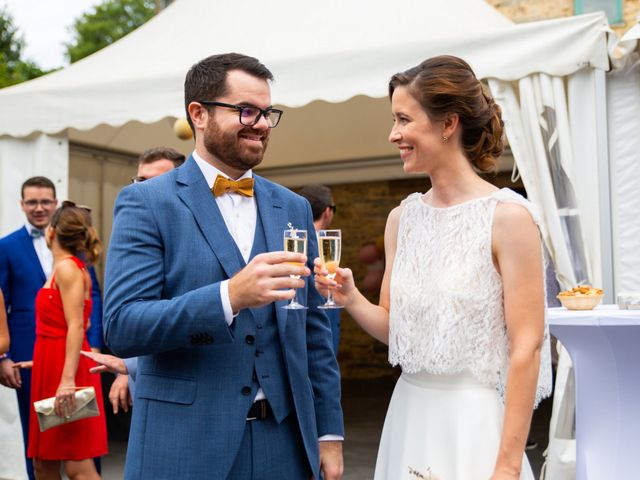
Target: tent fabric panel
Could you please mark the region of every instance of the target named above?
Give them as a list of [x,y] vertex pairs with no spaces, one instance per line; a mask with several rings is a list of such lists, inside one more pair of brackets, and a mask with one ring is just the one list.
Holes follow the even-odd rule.
[[4,138],[0,139],[0,198],[4,199],[0,204],[0,237],[4,236],[18,228],[25,223],[25,217],[20,208],[21,188],[23,182],[28,178],[34,176],[46,176],[55,183],[58,199],[67,199],[68,189],[68,167],[69,149],[68,142],[65,136],[51,136],[40,134],[24,139]]
[[[518,79],[535,72],[544,72],[561,77],[588,66],[607,70],[606,18],[600,13],[518,25],[509,25],[499,20],[483,24],[477,21],[464,35],[456,34],[448,27],[443,34],[425,27],[438,24],[439,10],[429,11],[433,3],[423,2],[425,29],[404,29],[384,21],[367,23],[371,41],[367,43],[355,34],[338,47],[309,48],[307,52],[291,53],[290,45],[299,45],[284,26],[282,30],[287,44],[279,48],[277,42],[262,42],[269,48],[258,57],[274,72],[273,103],[293,107],[303,106],[317,99],[335,103],[360,95],[378,98],[386,96],[388,80],[392,74],[415,65],[429,56],[440,54],[454,54],[466,59],[474,67],[479,78]],[[22,137],[34,132],[56,133],[70,127],[85,131],[101,124],[120,126],[132,120],[149,124],[167,116],[182,116],[182,92],[184,75],[189,66],[208,54],[229,50],[217,41],[223,32],[201,33],[194,28],[185,39],[170,39],[171,49],[167,52],[163,46],[167,41],[153,22],[166,22],[169,14],[176,9],[171,6],[163,13],[115,44],[61,71],[0,91],[0,134]],[[398,35],[402,39],[378,44],[380,34],[391,26],[393,31],[409,31],[411,35]],[[233,49],[250,53],[256,42],[234,36]],[[329,37],[327,24],[315,31],[315,36]],[[174,5],[178,6],[197,0],[181,0]]]
[[609,74],[608,79],[607,94],[609,125],[609,149],[611,173],[611,191],[613,232],[614,278],[616,293],[636,292],[640,294],[640,251],[637,247],[640,236],[640,158],[640,137],[638,133],[638,112],[640,112],[640,55],[635,53],[629,58],[626,66]]

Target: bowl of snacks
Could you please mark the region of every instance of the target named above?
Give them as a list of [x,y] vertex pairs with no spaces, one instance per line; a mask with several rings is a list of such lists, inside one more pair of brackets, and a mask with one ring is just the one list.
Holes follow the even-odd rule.
[[586,285],[580,285],[569,291],[563,291],[558,294],[557,297],[565,308],[569,310],[591,310],[597,306],[601,302],[603,295],[603,290]]

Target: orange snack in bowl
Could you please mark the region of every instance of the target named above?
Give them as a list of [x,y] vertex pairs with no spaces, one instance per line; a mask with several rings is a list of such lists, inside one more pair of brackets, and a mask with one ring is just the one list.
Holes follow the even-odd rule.
[[579,285],[571,290],[560,292],[557,297],[565,308],[569,310],[590,310],[596,307],[601,301],[603,294],[603,290],[586,285]]
[[569,291],[563,291],[558,294],[558,296],[600,296],[604,294],[602,289],[595,288],[588,285],[578,285],[578,286]]

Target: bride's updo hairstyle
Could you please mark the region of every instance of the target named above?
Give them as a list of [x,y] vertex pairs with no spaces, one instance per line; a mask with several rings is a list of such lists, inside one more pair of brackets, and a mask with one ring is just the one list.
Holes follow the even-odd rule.
[[389,98],[397,87],[404,87],[417,100],[432,121],[443,121],[448,114],[457,113],[462,128],[461,141],[465,155],[474,167],[483,172],[493,170],[504,148],[502,139],[503,133],[503,125],[500,108],[466,62],[458,57],[445,55],[428,59],[417,66],[393,76],[389,83]]
[[62,248],[70,253],[83,259],[90,264],[94,264],[99,258],[102,248],[102,246],[97,234],[96,230],[92,227],[89,213],[85,210],[76,206],[74,202],[68,201],[64,201],[61,206],[54,213],[51,220],[50,227],[54,229],[57,241]]

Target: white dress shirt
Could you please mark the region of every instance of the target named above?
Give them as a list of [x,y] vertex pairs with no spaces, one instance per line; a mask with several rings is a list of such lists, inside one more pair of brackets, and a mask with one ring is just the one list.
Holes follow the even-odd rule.
[[[257,207],[255,197],[246,197],[234,192],[229,192],[215,198],[228,230],[246,262],[248,262],[253,247],[257,218]],[[204,160],[194,151],[192,155],[204,176],[208,186],[211,190],[218,174],[229,179],[228,176]],[[228,286],[229,280],[224,280],[220,286],[220,293],[227,325],[231,325],[234,319],[228,292]],[[341,435],[322,435],[319,441],[344,440]],[[266,398],[263,390],[259,388],[254,401]],[[252,178],[252,171],[250,169],[235,181],[245,178]]]
[[[40,236],[37,238],[32,238],[33,245],[36,252],[37,256],[46,278],[49,278],[52,272],[53,258],[51,251],[47,246],[44,236]],[[32,225],[27,221],[25,227],[30,235],[31,235],[32,230],[41,230]]]
[[[246,197],[235,192],[228,192],[215,198],[216,202],[224,220],[228,230],[246,262],[248,262],[253,246],[257,217],[257,208],[254,197]],[[229,179],[228,176],[204,160],[194,151],[192,155],[203,174],[209,188],[213,187],[217,174]],[[220,283],[220,294],[226,321],[229,326],[233,323],[234,317],[228,292],[229,279]],[[266,398],[263,390],[259,388],[254,401]],[[238,180],[245,178],[252,178],[252,171],[248,169]]]

